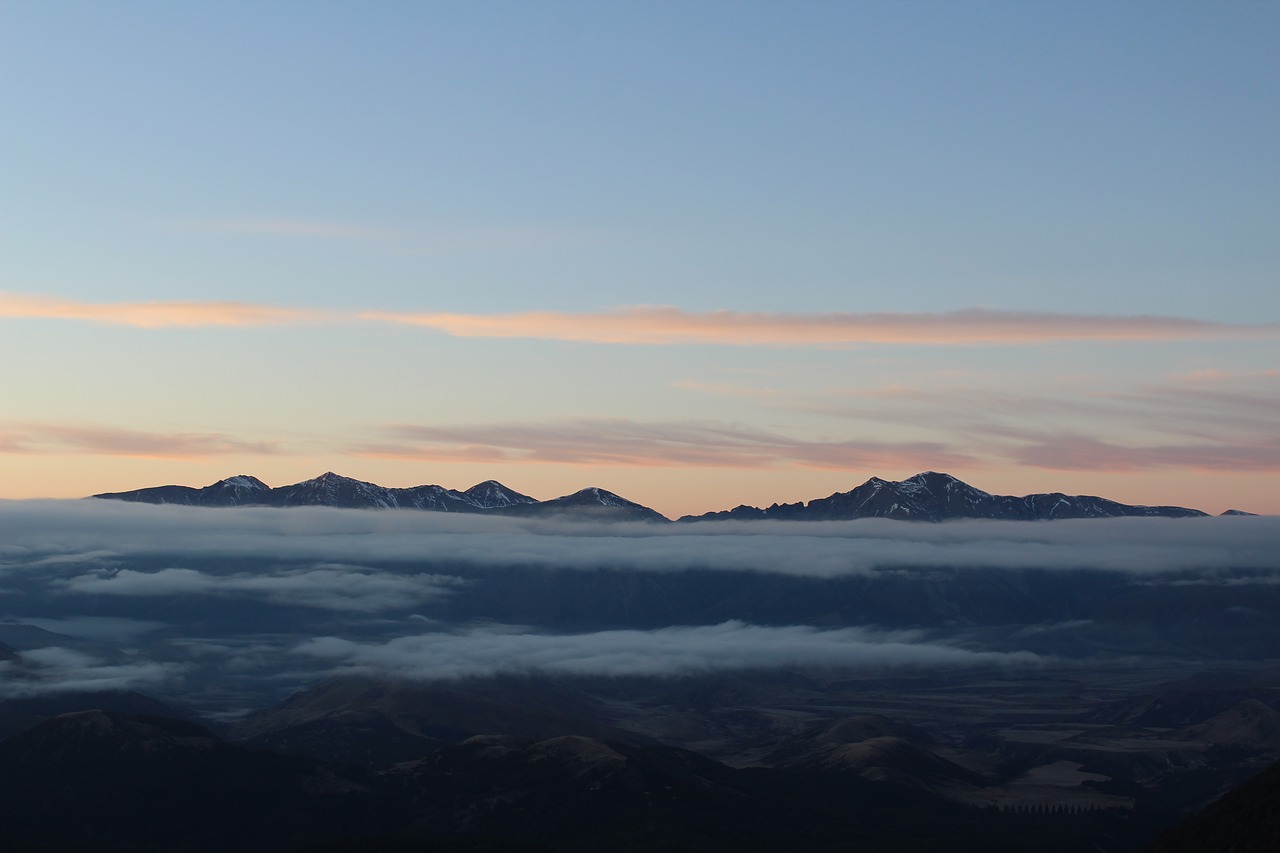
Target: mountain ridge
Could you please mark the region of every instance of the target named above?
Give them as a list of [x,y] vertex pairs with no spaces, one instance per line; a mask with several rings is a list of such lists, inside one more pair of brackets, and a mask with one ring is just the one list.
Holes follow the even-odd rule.
[[[432,484],[403,488],[387,487],[327,472],[316,478],[274,488],[250,475],[236,475],[201,488],[171,485],[96,494],[92,498],[147,503],[215,507],[238,506],[322,506],[370,509],[406,509],[531,517],[566,514],[614,520],[672,521],[655,510],[598,487],[590,487],[543,502],[489,479],[462,491]],[[1069,495],[1059,492],[1015,496],[990,494],[943,472],[925,471],[899,482],[873,477],[853,489],[804,502],[756,507],[749,506],[680,517],[678,522],[776,520],[820,521],[871,518],[937,522],[957,519],[1040,520],[1128,517],[1204,518],[1208,513],[1186,507],[1130,505],[1091,495]],[[1223,515],[1249,515],[1234,509]]]
[[730,510],[681,517],[680,521],[756,520],[853,520],[861,518],[883,518],[935,522],[958,519],[1016,520],[1044,520],[1117,517],[1205,517],[1207,513],[1186,507],[1130,505],[1091,495],[1068,495],[1058,492],[1015,496],[990,494],[945,473],[926,471],[901,481],[887,481],[874,476],[849,492],[837,492],[825,498],[789,504],[774,504],[767,508],[740,506]]

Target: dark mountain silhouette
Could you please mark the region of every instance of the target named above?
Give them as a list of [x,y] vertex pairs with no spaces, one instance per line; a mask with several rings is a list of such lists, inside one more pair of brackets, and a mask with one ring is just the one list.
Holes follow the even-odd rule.
[[113,712],[175,718],[184,718],[188,716],[184,711],[139,692],[126,690],[90,691],[63,691],[37,696],[11,698],[0,700],[0,739],[26,730],[48,719],[68,713],[89,710],[101,710]]
[[934,752],[928,735],[917,728],[893,721],[881,715],[865,715],[823,723],[783,742],[765,756],[764,763],[776,767],[849,773],[871,781],[878,781],[931,790],[941,787],[982,785],[985,779]]
[[19,842],[60,845],[55,849],[108,849],[135,848],[200,851],[243,850],[275,850],[354,833],[365,833],[380,823],[381,811],[393,804],[374,798],[370,780],[354,768],[336,768],[300,758],[250,750],[226,744],[207,729],[188,722],[168,718],[91,710],[54,717],[0,744],[0,846],[10,850]]
[[1280,711],[1257,699],[1247,699],[1201,723],[1187,728],[1177,734],[1178,739],[1209,744],[1222,744],[1248,747],[1261,750],[1265,749],[1280,750]]
[[[757,768],[734,769],[684,749],[662,746],[638,746],[573,735],[536,741],[498,736],[477,736],[418,761],[397,766],[389,774],[434,807],[417,828],[436,836],[456,832],[460,823],[487,836],[542,842],[559,850],[871,850],[994,849],[987,825],[977,826],[974,811],[957,808],[923,791],[879,786],[854,778]],[[917,816],[927,811],[932,820],[923,823]]]
[[1280,763],[1275,763],[1197,813],[1185,819],[1161,835],[1159,839],[1147,849],[1147,853],[1202,853],[1206,851],[1229,851],[1233,853],[1268,853],[1280,849]]
[[575,734],[638,742],[648,740],[604,723],[607,713],[597,700],[535,680],[520,678],[482,679],[420,683],[352,676],[333,679],[297,693],[279,705],[252,714],[231,729],[233,736],[249,745],[305,755],[315,759],[350,762],[373,768],[421,757],[437,749],[482,733],[538,738]]
[[[1004,826],[991,815],[948,803],[923,790],[873,784],[849,775],[804,773],[763,768],[735,769],[681,748],[644,746],[575,735],[533,740],[496,735],[479,735],[381,773],[230,745],[196,724],[158,717],[86,711],[56,717],[0,744],[0,848],[11,850],[283,851],[288,850],[527,850],[531,844],[555,850],[891,850],[998,850]],[[1051,844],[1040,849],[1079,849]]]

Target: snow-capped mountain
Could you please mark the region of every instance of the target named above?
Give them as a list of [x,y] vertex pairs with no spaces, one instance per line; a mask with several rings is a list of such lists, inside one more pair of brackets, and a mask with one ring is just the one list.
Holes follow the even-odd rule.
[[272,489],[254,476],[238,475],[217,482],[203,488],[175,485],[152,487],[126,492],[101,494],[93,497],[157,504],[173,504],[199,506],[231,506],[264,504]]
[[491,480],[463,492],[436,485],[423,485],[406,488],[389,488],[327,472],[319,477],[296,484],[272,489],[263,499],[252,502],[273,506],[327,506],[347,508],[389,508],[449,512],[476,512],[535,500]]
[[570,494],[546,501],[506,508],[504,514],[522,515],[589,514],[593,517],[628,520],[657,521],[668,521],[666,517],[649,508],[598,487],[589,487]]
[[370,483],[341,476],[331,472],[327,472],[318,477],[295,484],[270,490],[265,500],[258,502],[274,506],[325,506],[351,508],[397,508],[401,505],[393,490]]
[[[389,488],[327,472],[319,477],[291,485],[272,488],[252,476],[238,475],[202,488],[168,485],[126,492],[98,494],[93,497],[146,503],[203,506],[325,506],[347,508],[377,508],[531,516],[571,513],[618,519],[667,521],[659,512],[595,486],[542,502],[488,479],[462,492],[437,485]],[[679,521],[750,520],[848,520],[873,517],[937,522],[953,519],[1038,520],[1139,516],[1196,517],[1206,513],[1184,507],[1127,505],[1096,496],[1073,496],[1060,493],[1034,494],[1019,497],[989,494],[945,473],[924,472],[902,481],[888,481],[874,477],[852,490],[805,502],[772,505],[766,508],[739,506],[735,509],[683,517]],[[1238,510],[1227,514],[1248,515]]]
[[740,506],[732,510],[682,517],[680,521],[777,519],[784,520],[846,520],[877,517],[905,520],[941,521],[953,519],[1039,520],[1136,516],[1189,517],[1206,515],[1198,510],[1169,506],[1131,506],[1092,496],[1071,496],[1060,493],[1034,494],[1020,497],[989,494],[945,473],[924,472],[902,481],[888,481],[873,477],[854,489],[804,503],[774,504],[767,508]]
[[273,488],[248,475],[232,477],[202,488],[168,485],[125,492],[97,494],[93,497],[135,502],[213,507],[246,506],[294,507],[299,506],[319,506],[366,509],[411,509],[428,511],[531,515],[590,512],[593,516],[666,521],[665,517],[653,510],[602,489],[591,488],[548,501],[539,501],[493,480],[487,480],[461,492],[436,485],[424,485],[407,488],[389,488],[327,472],[318,477],[290,485]]
[[494,480],[486,480],[468,489],[462,493],[471,504],[483,509],[490,509],[538,503],[536,499],[513,490]]
[[206,500],[212,502],[252,503],[270,491],[270,487],[255,477],[246,475],[238,475],[217,482],[201,490]]

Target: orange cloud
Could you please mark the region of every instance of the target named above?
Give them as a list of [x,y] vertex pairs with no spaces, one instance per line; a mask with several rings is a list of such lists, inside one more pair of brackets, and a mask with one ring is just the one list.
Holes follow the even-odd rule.
[[0,318],[21,318],[75,320],[147,328],[212,326],[219,327],[263,326],[326,321],[334,319],[333,315],[320,311],[236,302],[162,301],[127,303],[87,303],[52,297],[0,293]]
[[640,306],[599,313],[569,313],[542,311],[496,315],[426,313],[364,312],[362,319],[419,326],[462,337],[529,338],[613,344],[692,344],[841,347],[871,344],[925,345],[1020,345],[1070,341],[1146,341],[1209,338],[1262,338],[1280,334],[1280,324],[1234,324],[1155,316],[1103,316],[1018,312],[979,308],[940,313],[841,313],[807,314],[752,313],[723,310],[695,313],[668,306]]

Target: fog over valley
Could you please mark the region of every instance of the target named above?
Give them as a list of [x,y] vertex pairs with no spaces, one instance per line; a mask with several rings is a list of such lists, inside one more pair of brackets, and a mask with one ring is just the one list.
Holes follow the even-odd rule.
[[[922,825],[957,836],[960,850],[1053,831],[1061,849],[1132,850],[1280,756],[1280,518],[1263,516],[1012,521],[699,521],[677,525],[568,516],[538,518],[322,507],[197,507],[83,500],[0,502],[0,764],[31,797],[0,808],[22,838],[70,838],[33,777],[82,786],[81,827],[117,820],[138,798],[173,798],[173,809],[215,824],[203,849],[252,842],[264,850],[290,849],[222,823],[218,796],[197,793],[270,778],[273,793],[236,807],[235,814],[262,812],[294,841],[393,832],[413,837],[544,839],[555,849],[590,849],[637,825],[663,790],[673,838],[687,838],[686,825],[763,850],[778,849],[803,814],[805,845],[838,849],[849,839],[848,802],[875,809],[857,825],[865,837],[938,849]],[[138,790],[99,814],[96,804],[122,771],[121,756],[138,756]],[[174,839],[186,833],[137,814],[121,839]],[[336,791],[367,791],[334,800],[297,776],[301,762]],[[621,810],[599,827],[576,822],[607,800]],[[524,803],[514,812],[492,811],[491,802]],[[283,814],[314,815],[295,828]]]
[[[425,680],[501,674],[660,675],[783,668],[1028,667],[1149,655],[1168,659],[1195,642],[1207,653],[1258,655],[1280,640],[1279,518],[1250,517],[918,524],[878,520],[821,523],[727,522],[661,526],[328,509],[205,509],[89,501],[0,503],[0,640],[11,649],[3,665],[8,695],[31,695],[96,686],[135,687],[174,697],[237,696],[236,707],[208,707],[215,714],[250,709],[334,674],[358,672]],[[1171,620],[1168,609],[1195,608],[1195,620]]]

